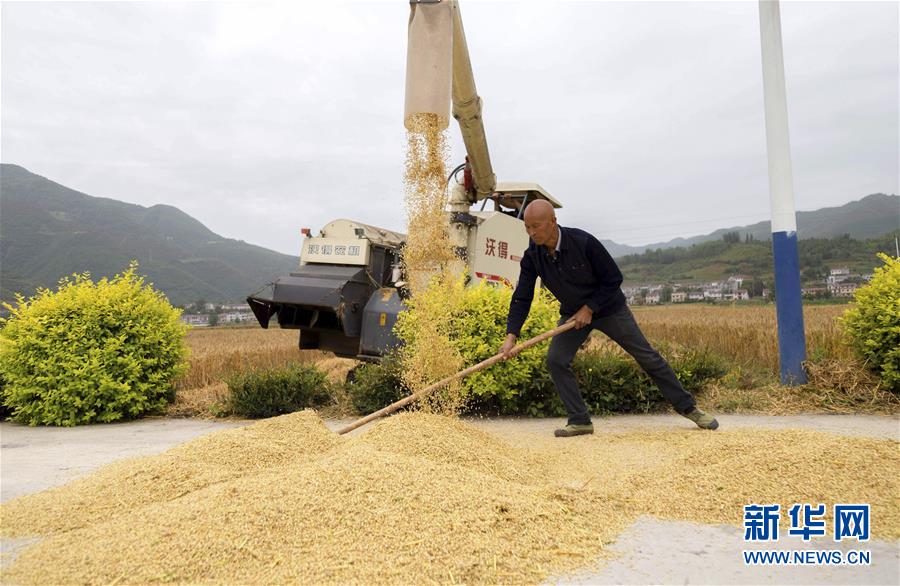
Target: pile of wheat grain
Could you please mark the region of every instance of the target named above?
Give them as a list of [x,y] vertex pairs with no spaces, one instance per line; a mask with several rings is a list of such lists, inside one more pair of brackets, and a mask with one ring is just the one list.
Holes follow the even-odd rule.
[[3,508],[3,529],[18,534],[42,534],[73,529],[155,503],[170,501],[212,485],[268,469],[281,464],[307,458],[310,454],[324,451],[337,443],[338,438],[326,428],[314,411],[304,411],[262,421],[253,425],[219,432],[191,441],[159,455],[124,460],[105,467],[96,473],[76,481],[64,487],[31,496],[26,496]]
[[596,563],[606,554],[605,546],[641,514],[706,523],[741,524],[743,504],[871,502],[874,538],[900,538],[900,452],[896,441],[843,437],[807,431],[738,430],[712,434],[688,429],[642,431],[581,437],[566,441],[524,433],[508,439],[489,434],[453,418],[413,412],[383,420],[366,433],[340,438],[329,433],[315,416],[305,411],[201,438],[161,455],[109,466],[82,481],[0,505],[3,535],[42,535],[46,538],[24,551],[3,580],[12,583],[375,583],[533,583]]

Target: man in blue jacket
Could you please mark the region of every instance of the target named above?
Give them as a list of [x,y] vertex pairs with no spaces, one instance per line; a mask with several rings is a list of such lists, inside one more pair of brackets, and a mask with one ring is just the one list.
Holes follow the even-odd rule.
[[627,305],[620,286],[624,278],[615,262],[598,239],[583,230],[558,226],[552,205],[544,200],[537,200],[528,205],[524,214],[525,227],[531,240],[520,262],[520,276],[511,301],[507,323],[507,336],[498,353],[509,359],[530,310],[537,276],[560,303],[561,323],[575,321],[575,328],[553,337],[546,361],[552,379],[568,414],[568,424],[554,433],[558,438],[593,433],[593,425],[577,384],[571,365],[576,353],[594,328],[602,331],[631,355],[657,385],[664,396],[678,413],[695,422],[700,428],[713,430],[718,427],[717,419],[697,409],[693,396],[683,388],[671,367],[646,340]]

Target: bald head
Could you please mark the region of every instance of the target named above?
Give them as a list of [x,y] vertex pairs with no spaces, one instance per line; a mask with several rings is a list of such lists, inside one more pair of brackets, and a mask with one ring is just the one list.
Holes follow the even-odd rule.
[[526,222],[530,219],[537,220],[555,220],[555,211],[552,205],[546,200],[540,199],[532,202],[525,208],[524,219]]
[[523,218],[526,230],[529,236],[537,245],[546,247],[551,250],[555,249],[559,235],[554,207],[547,200],[535,200],[526,207]]

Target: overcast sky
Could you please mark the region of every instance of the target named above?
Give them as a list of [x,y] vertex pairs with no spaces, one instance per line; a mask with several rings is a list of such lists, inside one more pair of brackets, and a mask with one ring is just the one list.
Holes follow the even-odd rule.
[[[342,216],[403,231],[402,178],[405,142],[403,117],[408,3],[403,0],[361,3],[317,1],[287,3],[2,3],[2,159],[86,193],[150,206],[161,202],[177,206],[221,235],[298,255],[301,227],[317,228]],[[559,220],[621,243],[639,245],[769,219],[758,7],[757,2],[462,2],[461,8],[495,172],[501,181],[536,181],[564,204]],[[898,82],[898,4],[894,2],[783,2],[781,11],[796,204],[798,211],[840,205],[874,192],[898,193]],[[451,126],[454,164],[465,156],[457,127]]]

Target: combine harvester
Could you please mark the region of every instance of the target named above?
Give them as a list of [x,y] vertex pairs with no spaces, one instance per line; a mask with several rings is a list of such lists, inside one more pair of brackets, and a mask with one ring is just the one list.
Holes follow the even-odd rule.
[[[497,183],[490,160],[482,118],[482,100],[477,94],[459,9],[456,0],[412,1],[408,43],[405,120],[422,113],[434,114],[447,122],[452,93],[453,117],[458,121],[467,153],[466,160],[451,173],[446,215],[451,239],[459,260],[454,272],[458,274],[467,267],[471,285],[486,281],[515,286],[519,272],[519,261],[529,242],[522,218],[525,207],[535,199],[545,199],[558,209],[562,205],[536,183]],[[300,329],[299,343],[300,349],[317,349],[360,360],[377,360],[399,342],[392,329],[400,312],[404,310],[405,276],[401,274],[400,253],[406,239],[405,235],[355,221],[340,219],[328,223],[315,236],[305,229],[298,269],[270,284],[247,299],[260,325],[266,329],[274,316],[281,328]],[[494,210],[484,211],[488,200],[492,201]],[[462,172],[462,181],[452,181]],[[481,202],[478,212],[472,207]]]

